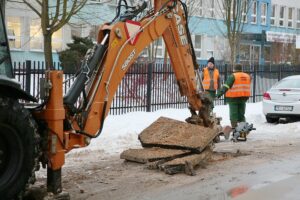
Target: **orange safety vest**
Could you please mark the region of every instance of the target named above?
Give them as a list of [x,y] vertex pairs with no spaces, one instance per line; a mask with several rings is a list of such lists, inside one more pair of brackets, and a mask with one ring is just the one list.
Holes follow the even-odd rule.
[[[208,67],[207,67],[203,69],[203,86],[205,90],[209,90],[210,89],[210,85],[211,79]],[[215,68],[214,70],[213,77],[214,85],[214,89],[216,90],[218,89],[218,85],[219,73],[218,69]]]
[[238,97],[250,97],[251,95],[251,80],[250,76],[246,73],[242,72],[233,73],[235,80],[232,87],[226,92],[225,97],[233,98]]

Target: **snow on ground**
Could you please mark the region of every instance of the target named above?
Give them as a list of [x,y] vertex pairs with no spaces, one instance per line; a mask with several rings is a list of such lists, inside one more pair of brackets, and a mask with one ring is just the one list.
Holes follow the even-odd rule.
[[[138,134],[161,116],[167,117],[183,121],[190,116],[188,109],[167,109],[154,112],[134,112],[123,115],[115,116],[112,115],[107,117],[104,123],[104,127],[102,133],[98,138],[92,139],[91,143],[88,147],[72,151],[68,156],[75,157],[82,153],[86,153],[90,151],[96,151],[101,152],[102,155],[109,156],[119,154],[123,151],[129,148],[137,148],[141,147],[140,143],[138,139]],[[246,113],[246,118],[247,122],[252,123],[257,130],[256,131],[252,131],[248,138],[248,141],[259,140],[278,141],[289,138],[300,138],[300,122],[285,124],[270,124],[266,123],[265,117],[262,112],[262,102],[257,103],[251,103],[247,104]],[[222,125],[230,125],[228,104],[221,106],[217,106],[213,109],[216,115],[222,117]]]

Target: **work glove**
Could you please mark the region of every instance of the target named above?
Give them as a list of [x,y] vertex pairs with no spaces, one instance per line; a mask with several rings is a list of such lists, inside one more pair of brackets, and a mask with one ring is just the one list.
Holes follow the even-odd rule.
[[222,91],[220,90],[218,90],[216,96],[218,99],[223,95]]

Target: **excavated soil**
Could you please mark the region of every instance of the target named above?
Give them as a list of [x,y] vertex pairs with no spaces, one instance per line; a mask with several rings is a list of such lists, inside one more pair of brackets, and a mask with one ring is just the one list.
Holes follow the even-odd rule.
[[[69,192],[72,200],[113,200],[117,199],[128,200],[147,200],[154,199],[158,200],[175,199],[187,199],[191,200],[195,199],[230,199],[232,188],[258,188],[289,176],[300,174],[300,139],[292,141],[288,140],[249,141],[245,143],[241,143],[223,142],[216,145],[212,159],[207,163],[201,166],[195,172],[196,176],[188,176],[184,174],[168,175],[158,170],[149,170],[146,166],[136,163],[123,161],[119,157],[119,155],[109,156],[97,151],[91,152],[84,152],[76,154],[68,155],[66,164],[63,170],[63,182],[64,190]],[[45,192],[46,176],[46,170],[41,170],[37,176],[37,183],[31,188],[35,188],[35,194]]]

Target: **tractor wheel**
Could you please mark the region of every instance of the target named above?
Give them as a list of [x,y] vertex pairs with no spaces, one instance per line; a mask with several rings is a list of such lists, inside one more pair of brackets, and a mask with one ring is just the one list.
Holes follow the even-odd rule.
[[27,110],[15,100],[4,97],[0,97],[0,198],[6,200],[17,199],[21,199],[28,185],[35,183],[35,172],[38,166],[39,142],[39,137],[36,124],[29,111]]

